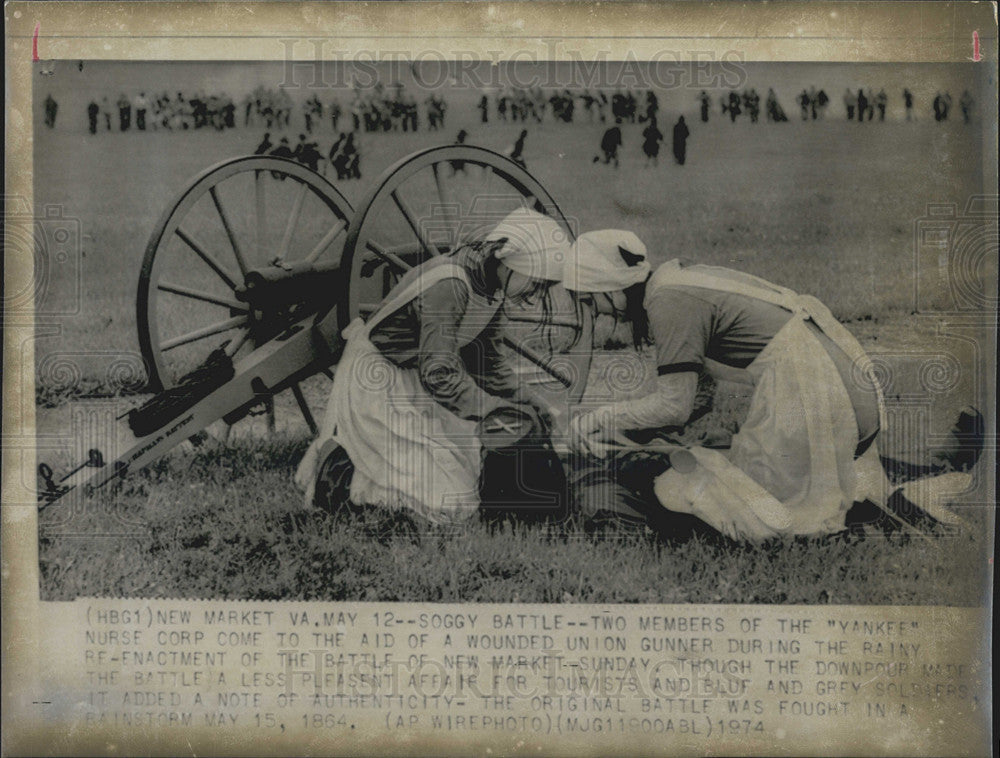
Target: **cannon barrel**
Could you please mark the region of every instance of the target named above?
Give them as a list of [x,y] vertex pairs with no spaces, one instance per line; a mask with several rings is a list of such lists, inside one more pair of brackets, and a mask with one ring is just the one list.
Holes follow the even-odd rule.
[[338,263],[317,263],[307,262],[285,263],[281,262],[248,271],[245,277],[244,285],[236,288],[235,293],[236,298],[256,309],[267,310],[282,308],[294,303],[316,302],[328,304],[338,290],[336,286],[340,270]]

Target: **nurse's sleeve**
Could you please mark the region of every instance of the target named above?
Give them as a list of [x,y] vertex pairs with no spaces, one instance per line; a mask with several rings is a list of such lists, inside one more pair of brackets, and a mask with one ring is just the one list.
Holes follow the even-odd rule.
[[459,417],[468,420],[479,420],[503,403],[481,389],[468,372],[459,352],[458,329],[468,305],[468,289],[458,279],[446,279],[431,286],[422,294],[420,302],[419,373],[421,385],[437,402]]
[[704,300],[681,290],[663,290],[647,302],[651,333],[656,349],[658,375],[655,390],[640,399],[613,403],[614,421],[621,431],[683,426],[688,422],[694,409],[698,385],[698,375],[703,366],[712,324],[712,306]]

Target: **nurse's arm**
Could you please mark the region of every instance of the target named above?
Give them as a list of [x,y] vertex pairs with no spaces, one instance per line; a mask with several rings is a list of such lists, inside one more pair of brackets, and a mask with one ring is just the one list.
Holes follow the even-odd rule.
[[668,374],[658,377],[655,390],[643,397],[633,400],[616,402],[612,404],[614,423],[618,431],[627,431],[684,426],[691,416],[695,405],[698,383],[698,373],[693,371]]
[[646,306],[656,353],[658,377],[655,390],[643,398],[613,403],[613,418],[620,431],[684,426],[689,420],[695,408],[699,373],[703,366],[712,322],[712,307],[704,298],[683,290],[673,289],[657,293],[648,299]]
[[434,400],[459,417],[468,420],[478,420],[503,404],[501,400],[482,390],[468,372],[459,354],[458,328],[465,313],[468,301],[468,291],[464,284],[455,279],[446,279],[427,289],[421,297],[421,316],[418,364],[421,384]]

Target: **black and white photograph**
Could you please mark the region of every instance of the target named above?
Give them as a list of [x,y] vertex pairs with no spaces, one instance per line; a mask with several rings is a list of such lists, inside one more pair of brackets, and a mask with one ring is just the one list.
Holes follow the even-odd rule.
[[[35,345],[38,434],[72,436],[75,446],[40,455],[40,573],[43,598],[68,599],[81,595],[255,599],[535,602],[979,603],[986,593],[980,563],[992,548],[990,511],[978,506],[994,471],[982,455],[992,400],[978,344],[945,330],[950,306],[987,314],[993,303],[996,197],[987,194],[981,161],[990,78],[974,65],[673,64],[531,65],[198,63],[56,61],[34,79],[36,198],[45,235],[70,234],[65,262],[50,262]],[[938,255],[957,254],[942,284]]]
[[[989,654],[948,653],[947,633],[989,647],[985,632],[947,619],[988,618],[992,602],[996,480],[997,100],[996,25],[977,27],[955,55],[749,54],[722,28],[672,27],[666,4],[617,4],[624,24],[562,36],[516,3],[387,3],[397,15],[431,23],[461,9],[496,31],[496,54],[468,53],[458,31],[450,47],[380,34],[355,3],[284,4],[291,15],[261,32],[258,58],[226,51],[256,37],[208,14],[204,29],[128,20],[145,31],[135,55],[79,52],[40,22],[17,42],[32,51],[27,112],[12,111],[32,178],[5,191],[5,365],[4,460],[19,466],[5,482],[5,531],[34,543],[28,583],[43,616],[80,624],[84,704],[32,699],[103,734],[211,725],[275,736],[325,734],[312,754],[455,751],[472,728],[472,753],[522,750],[490,739],[549,735],[530,754],[602,754],[616,744],[697,754],[825,753],[831,731],[863,719],[858,735],[877,734],[886,708],[893,727],[855,754],[934,754],[960,728],[971,756],[989,729]],[[795,23],[832,24],[835,43],[851,51],[852,12],[894,13],[880,3],[823,3],[819,21],[791,2],[775,44],[804,33]],[[346,649],[375,654],[369,694],[320,694],[320,670]],[[864,32],[876,40],[937,39],[933,13],[904,2],[899,29]],[[461,715],[462,680],[487,698],[522,697],[509,716]],[[192,687],[144,677],[137,648],[150,658],[193,654],[196,665],[160,660],[157,668],[206,676]],[[214,656],[242,644],[240,685],[213,679]],[[380,670],[395,654],[418,695],[387,694]],[[332,31],[308,32],[310,16],[380,40],[381,52]],[[950,22],[954,37],[991,16],[955,2]],[[612,671],[635,677],[631,704],[603,690]],[[544,694],[520,692],[522,673],[552,665]],[[901,736],[950,709],[956,718],[909,744]],[[700,35],[733,43],[721,53],[693,49]],[[452,670],[454,653],[469,654],[479,679]],[[69,742],[57,750],[117,752],[106,744]],[[255,645],[276,646],[277,663],[259,666]],[[427,697],[456,697],[433,721]],[[443,649],[440,682],[420,672]],[[11,427],[13,396],[29,426]],[[170,53],[186,38],[198,52]],[[312,710],[293,711],[305,691]]]

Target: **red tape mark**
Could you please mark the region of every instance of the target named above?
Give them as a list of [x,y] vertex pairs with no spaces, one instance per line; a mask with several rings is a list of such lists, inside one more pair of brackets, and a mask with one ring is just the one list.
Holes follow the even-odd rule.
[[34,30],[32,44],[32,61],[37,63],[40,59],[38,53],[38,39],[40,24],[36,23]]
[[980,44],[978,30],[974,30],[972,33],[973,43],[973,56],[972,60],[976,62],[981,61]]

